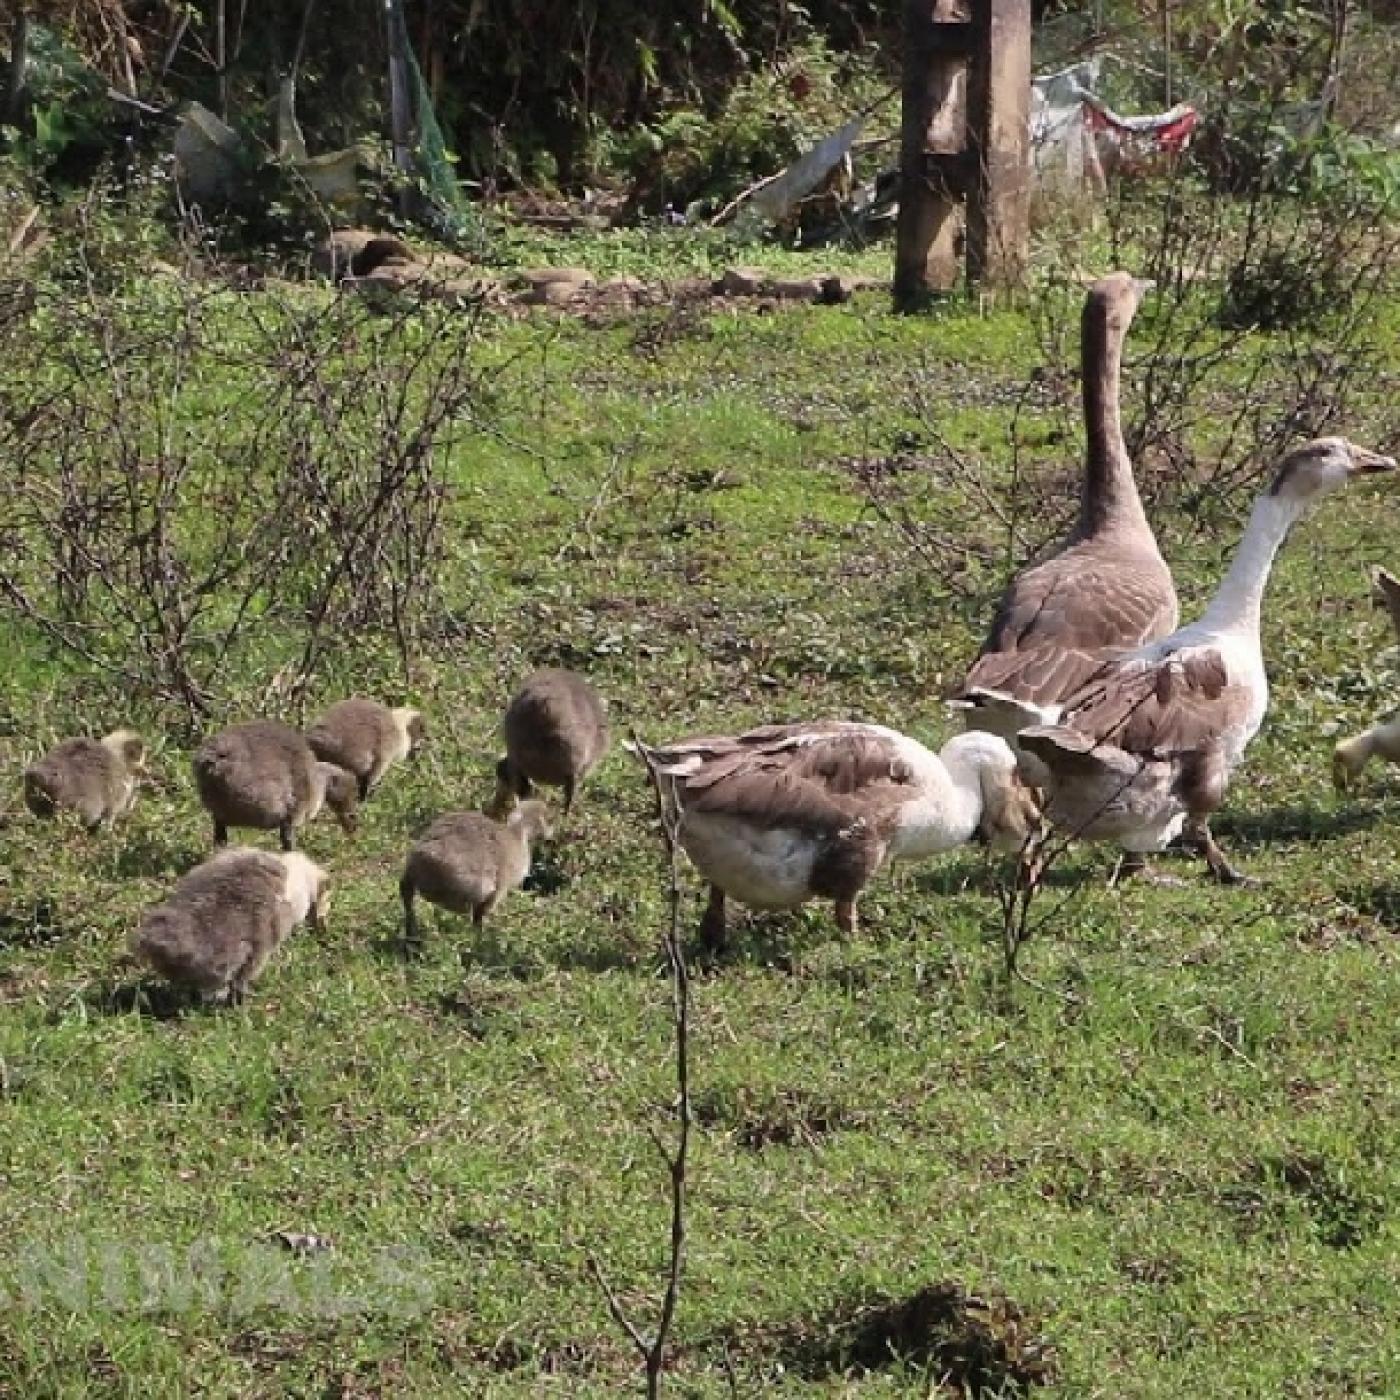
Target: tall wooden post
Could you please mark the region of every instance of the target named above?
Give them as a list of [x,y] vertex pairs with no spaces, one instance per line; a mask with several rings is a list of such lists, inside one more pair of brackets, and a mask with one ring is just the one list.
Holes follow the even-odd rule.
[[894,282],[895,307],[914,311],[957,283],[960,262],[957,238],[965,223],[968,277],[995,283],[1015,282],[1024,268],[1028,242],[1029,172],[1030,0],[905,0],[901,188]]
[[[934,294],[951,289],[958,278],[958,236],[961,227],[960,182],[953,166],[965,149],[967,60],[971,41],[968,0],[905,0],[903,22],[904,45],[901,138],[901,181],[894,286],[895,305],[902,310],[920,310]],[[943,156],[941,167],[931,167],[931,155]]]
[[1023,278],[1029,251],[1031,40],[1030,0],[987,0],[976,5],[974,55],[969,77],[969,146],[974,174],[968,193],[967,273],[971,282],[1003,286],[1017,285]]
[[390,100],[391,139],[395,165],[404,180],[399,199],[400,212],[403,217],[411,216],[414,202],[408,180],[414,170],[414,146],[413,111],[410,84],[408,36],[403,16],[401,0],[384,0],[386,22]]

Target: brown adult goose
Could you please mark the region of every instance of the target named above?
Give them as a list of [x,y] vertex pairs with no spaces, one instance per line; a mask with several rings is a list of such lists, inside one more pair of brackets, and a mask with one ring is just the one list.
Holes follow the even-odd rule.
[[1104,649],[1137,647],[1170,634],[1178,623],[1178,604],[1173,581],[1144,512],[1121,429],[1119,398],[1123,344],[1146,285],[1122,271],[1100,279],[1089,291],[1082,315],[1082,386],[1087,448],[1078,523],[1058,553],[1016,575],[1005,593],[988,637],[953,702],[965,711],[966,727],[1010,735],[1047,717],[1038,707],[1057,705],[1078,690],[1100,666]]
[[[1333,753],[1332,767],[1334,786],[1343,793],[1360,775],[1372,757],[1378,757],[1390,763],[1400,765],[1400,711],[1371,726],[1352,738],[1338,742]],[[1400,580],[1386,570],[1377,568],[1372,575],[1373,591],[1377,604],[1387,607],[1400,639]]]

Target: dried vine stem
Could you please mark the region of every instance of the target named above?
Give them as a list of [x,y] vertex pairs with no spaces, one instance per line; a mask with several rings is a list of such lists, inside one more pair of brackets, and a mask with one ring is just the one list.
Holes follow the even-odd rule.
[[631,1340],[644,1361],[647,1397],[658,1397],[666,1358],[666,1350],[679,1299],[685,1258],[688,1155],[692,1118],[689,1078],[690,977],[680,933],[681,887],[678,838],[679,812],[675,804],[666,800],[661,778],[650,752],[633,732],[634,749],[645,766],[653,793],[668,866],[668,920],[663,942],[671,979],[675,1074],[677,1133],[673,1149],[668,1150],[657,1134],[651,1134],[668,1171],[671,1201],[667,1282],[653,1336],[649,1340],[628,1313],[607,1278],[597,1257],[590,1253],[587,1266],[603,1294],[612,1317]]

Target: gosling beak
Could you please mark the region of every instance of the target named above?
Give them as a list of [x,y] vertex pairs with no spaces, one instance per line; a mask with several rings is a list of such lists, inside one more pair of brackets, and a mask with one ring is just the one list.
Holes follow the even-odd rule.
[[1352,476],[1376,474],[1394,471],[1398,468],[1395,458],[1366,449],[1353,444],[1348,444],[1351,461],[1349,472]]

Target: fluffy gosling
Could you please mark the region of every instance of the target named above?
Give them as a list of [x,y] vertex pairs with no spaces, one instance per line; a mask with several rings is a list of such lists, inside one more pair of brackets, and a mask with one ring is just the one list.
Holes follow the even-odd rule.
[[307,733],[307,739],[318,759],[335,765],[353,774],[357,781],[360,801],[364,800],[393,764],[414,754],[426,738],[426,727],[420,711],[406,707],[392,708],[373,700],[355,697],[334,703]]
[[511,701],[502,722],[507,755],[497,765],[497,791],[492,811],[508,813],[512,799],[530,797],[535,783],[562,787],[565,815],[570,811],[577,786],[605,754],[610,738],[605,704],[590,683],[572,671],[548,667],[532,674]]
[[328,874],[300,852],[277,854],[246,848],[223,850],[182,876],[165,901],[149,910],[130,942],[131,952],[169,982],[190,989],[209,1002],[238,1003],[292,930],[305,919],[317,929],[329,912]]
[[194,771],[200,799],[213,820],[215,845],[226,845],[230,826],[278,831],[283,851],[295,849],[295,829],[329,807],[347,834],[355,832],[358,795],[354,776],[340,767],[318,761],[306,738],[294,729],[277,721],[259,720],[233,726],[208,739],[194,757]]
[[29,810],[40,818],[52,818],[61,810],[75,811],[90,832],[128,812],[134,803],[140,778],[145,774],[146,749],[142,737],[130,729],[118,729],[100,740],[74,737],[63,741],[24,771],[24,799]]
[[415,943],[419,938],[414,899],[419,895],[432,904],[459,914],[470,913],[477,928],[512,888],[518,888],[528,876],[534,844],[552,833],[545,803],[535,800],[518,803],[502,821],[475,811],[453,811],[438,817],[409,852],[399,887],[404,910],[406,942]]

